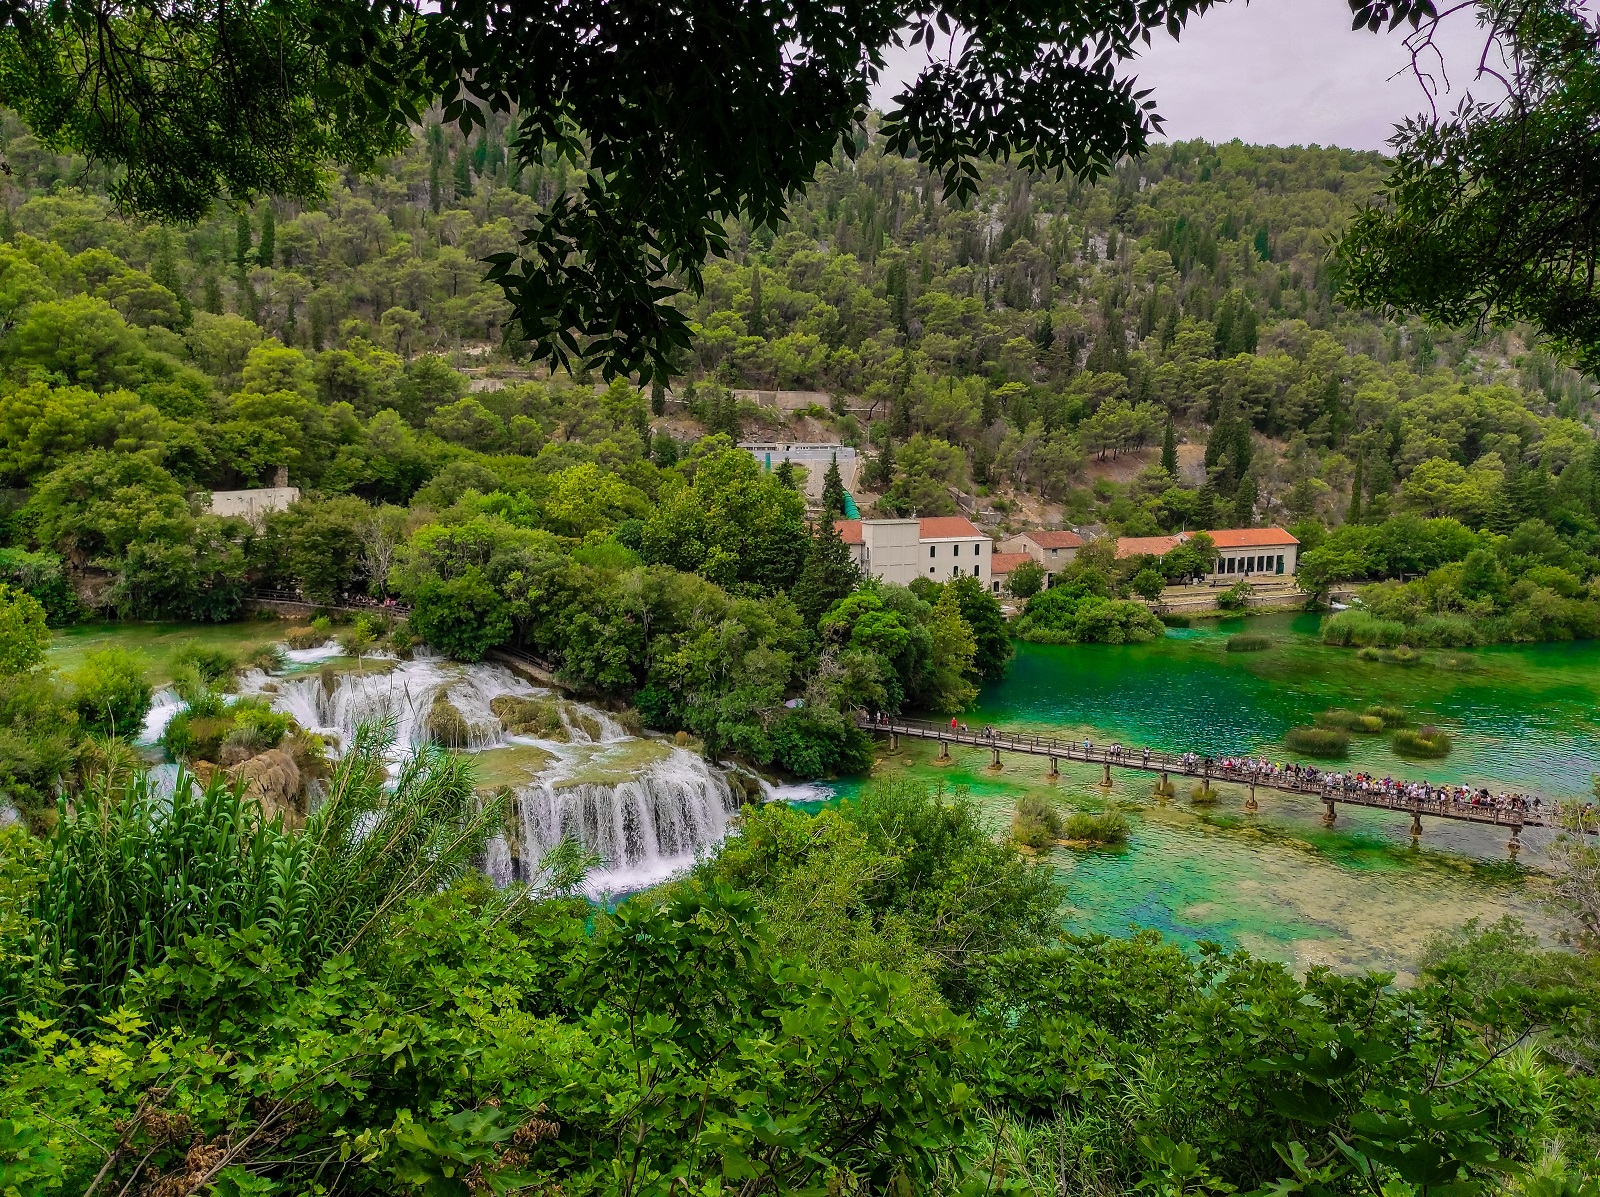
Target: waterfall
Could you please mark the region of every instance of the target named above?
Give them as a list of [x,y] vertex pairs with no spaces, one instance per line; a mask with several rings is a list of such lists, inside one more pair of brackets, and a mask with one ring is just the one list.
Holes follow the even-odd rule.
[[631,778],[610,784],[580,781],[564,784],[560,772],[513,789],[513,804],[506,833],[495,842],[486,866],[497,884],[531,880],[542,855],[566,838],[574,839],[601,858],[601,865],[588,876],[585,887],[591,896],[643,889],[687,868],[724,839],[739,806],[726,779],[694,752],[672,747],[665,758],[643,766]]
[[325,676],[318,671],[276,679],[258,671],[246,676],[241,685],[243,692],[269,694],[274,708],[292,716],[300,727],[326,737],[338,747],[347,746],[360,724],[392,717],[396,726],[396,753],[401,756],[429,741],[428,719],[437,699],[446,700],[465,720],[469,733],[463,748],[476,751],[507,742],[489,704],[502,694],[529,698],[541,693],[510,670],[498,665],[459,665],[441,657],[419,655],[413,659],[368,672],[342,671]]
[[[513,785],[504,830],[488,844],[483,867],[498,885],[533,880],[542,855],[569,837],[602,859],[584,885],[592,898],[641,889],[684,870],[724,839],[740,803],[724,774],[691,751],[632,736],[611,713],[566,700],[497,664],[462,664],[420,653],[409,661],[384,661],[367,671],[302,669],[275,676],[257,670],[242,678],[240,692],[259,694],[305,729],[326,737],[333,752],[343,751],[362,722],[392,717],[397,731],[392,767],[430,739],[430,715],[444,702],[463,735],[456,747],[483,756],[486,770],[497,752],[533,751],[543,766],[525,781]],[[508,734],[490,704],[504,696],[558,703],[562,739]]]

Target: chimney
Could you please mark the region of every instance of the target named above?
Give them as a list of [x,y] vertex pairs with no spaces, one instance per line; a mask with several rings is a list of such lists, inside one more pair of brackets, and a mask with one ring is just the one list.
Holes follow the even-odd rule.
[[287,488],[289,484],[288,479],[288,472],[286,464],[280,464],[276,469],[273,484],[274,488]]

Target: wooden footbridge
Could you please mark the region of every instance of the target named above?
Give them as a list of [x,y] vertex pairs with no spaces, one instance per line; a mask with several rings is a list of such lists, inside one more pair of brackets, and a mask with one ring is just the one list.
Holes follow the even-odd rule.
[[1331,773],[1315,767],[1299,767],[1293,772],[1263,769],[1258,762],[1228,758],[1230,764],[1202,754],[1174,754],[1158,750],[994,729],[977,731],[928,721],[861,715],[858,721],[862,729],[887,736],[892,750],[902,736],[939,742],[941,760],[948,760],[951,744],[987,749],[992,755],[991,768],[1001,768],[1002,752],[1046,758],[1049,778],[1057,778],[1063,760],[1102,765],[1101,787],[1113,786],[1113,768],[1159,774],[1157,796],[1172,797],[1172,774],[1248,787],[1247,810],[1257,810],[1257,788],[1316,798],[1325,805],[1324,825],[1334,825],[1338,803],[1389,810],[1411,815],[1413,836],[1421,836],[1423,816],[1509,828],[1511,853],[1517,854],[1522,828],[1552,826],[1556,821],[1556,806],[1521,794],[1512,805],[1462,799],[1458,787],[1447,788],[1420,781],[1400,780],[1393,789],[1370,785],[1364,788],[1347,774]]

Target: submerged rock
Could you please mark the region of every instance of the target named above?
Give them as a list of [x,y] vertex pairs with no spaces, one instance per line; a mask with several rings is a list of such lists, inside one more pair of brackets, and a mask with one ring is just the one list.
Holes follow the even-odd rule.
[[256,798],[268,815],[281,814],[290,819],[301,819],[305,815],[300,771],[292,756],[279,749],[272,749],[246,760],[228,771],[233,780],[243,783],[245,795]]
[[555,699],[527,698],[511,695],[501,695],[491,701],[490,708],[509,734],[565,742],[570,738],[561,714],[561,704]]

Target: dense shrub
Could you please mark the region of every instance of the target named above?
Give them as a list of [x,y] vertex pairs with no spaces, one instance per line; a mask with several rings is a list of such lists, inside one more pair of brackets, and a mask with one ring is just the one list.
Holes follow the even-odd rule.
[[1062,838],[1072,841],[1079,841],[1100,844],[1112,844],[1125,842],[1129,837],[1130,829],[1127,819],[1119,812],[1112,811],[1099,813],[1075,812],[1066,817],[1062,825]]

